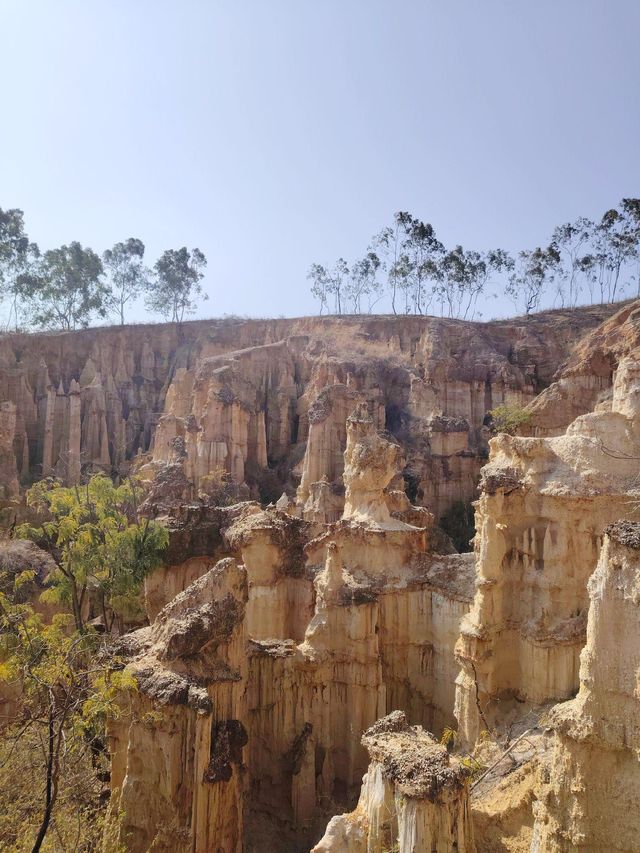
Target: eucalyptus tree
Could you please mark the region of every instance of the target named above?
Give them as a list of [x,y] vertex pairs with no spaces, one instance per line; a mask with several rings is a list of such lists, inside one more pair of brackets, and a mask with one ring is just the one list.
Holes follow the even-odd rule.
[[445,305],[447,317],[458,317],[459,309],[466,287],[467,266],[465,254],[462,245],[457,245],[454,249],[447,251],[441,259],[438,268],[438,277],[437,294],[441,315],[445,316]]
[[[409,300],[404,303],[407,313],[411,310],[417,314],[422,314],[428,310],[434,295],[434,282],[438,279],[439,261],[444,253],[444,246],[437,238],[431,224],[423,222],[416,218],[410,218],[406,225],[406,236],[403,242],[403,253],[408,261],[405,293]],[[432,286],[429,290],[428,283],[432,281]]]
[[634,264],[637,289],[637,295],[640,296],[640,199],[634,198],[624,198],[621,202],[621,206],[623,213],[627,219],[628,229],[633,236],[635,247],[631,254],[630,260]]
[[[592,221],[584,217],[580,217],[573,222],[569,222],[556,227],[553,232],[551,241],[559,253],[561,260],[561,267],[560,274],[556,277],[557,293],[563,308],[566,304],[570,307],[575,307],[579,299],[585,275],[591,265],[588,263],[590,244],[595,226]],[[567,286],[566,296],[564,286],[565,282]]]
[[504,249],[498,248],[487,251],[484,255],[484,259],[486,264],[486,274],[482,282],[482,286],[478,292],[483,292],[491,276],[495,273],[510,276],[513,272],[515,268],[515,261],[512,255]]
[[638,242],[634,226],[625,213],[613,208],[605,213],[595,229],[594,238],[594,250],[596,279],[599,287],[601,302],[610,302],[615,301],[619,290],[621,272],[626,265],[632,261],[638,250]]
[[339,315],[343,313],[343,300],[347,286],[349,274],[349,268],[345,260],[341,256],[328,272],[328,292],[334,296],[334,313]]
[[326,269],[323,265],[313,262],[307,274],[307,278],[311,283],[311,294],[319,303],[319,313],[321,316],[326,308],[328,311],[328,297],[329,277]]
[[525,250],[518,253],[517,260],[507,282],[505,291],[510,296],[517,308],[522,308],[527,315],[538,309],[546,286],[553,283],[560,267],[560,255],[557,248],[553,244],[545,248],[538,247],[532,251]]
[[150,280],[150,272],[144,265],[145,245],[139,238],[130,238],[124,242],[119,242],[103,253],[102,260],[109,279],[111,290],[111,309],[116,312],[122,326],[125,322],[125,308],[128,303],[136,298],[148,287]]
[[148,281],[145,288],[146,294],[145,302],[148,308],[174,322],[182,323],[185,315],[194,311],[196,306],[196,297],[201,297],[204,301],[208,298],[200,283],[204,275],[203,271],[207,263],[205,256],[197,247],[190,251],[185,247],[165,251],[154,266],[155,276]]
[[87,327],[94,317],[105,318],[108,312],[110,293],[103,280],[103,266],[100,258],[91,248],[84,248],[79,242],[75,241],[56,249],[46,251],[30,271],[19,276],[14,287],[16,296],[24,301],[32,323],[40,328],[58,328],[69,330],[79,327]]
[[406,282],[410,273],[410,263],[405,246],[408,230],[413,220],[411,214],[405,211],[395,212],[393,224],[382,229],[372,240],[372,248],[381,260],[381,268],[387,273],[387,284],[391,299],[392,313],[397,314],[396,301],[399,289],[406,292],[408,286]]
[[0,208],[0,292],[10,300],[10,309],[7,321],[7,328],[13,322],[17,328],[19,324],[18,310],[20,294],[18,284],[20,277],[29,273],[37,262],[40,254],[37,244],[31,242],[25,232],[23,211],[19,209],[10,209],[4,210]]
[[367,309],[369,313],[382,296],[382,286],[378,278],[378,271],[381,265],[380,259],[375,252],[370,250],[363,258],[355,262],[351,268],[351,273],[346,293],[348,298],[351,302],[353,313],[362,313],[362,300],[366,296],[368,305]]
[[438,264],[437,297],[443,316],[446,310],[447,316],[464,319],[473,319],[476,315],[478,298],[483,294],[493,272],[501,273],[513,271],[514,262],[510,255],[502,249],[491,250],[485,253],[472,250],[465,250],[459,245],[444,254]]

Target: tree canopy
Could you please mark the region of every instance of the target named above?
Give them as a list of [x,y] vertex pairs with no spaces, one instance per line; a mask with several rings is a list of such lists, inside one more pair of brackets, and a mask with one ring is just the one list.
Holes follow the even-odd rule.
[[105,745],[105,721],[110,716],[119,716],[122,712],[116,699],[121,690],[136,689],[135,679],[118,663],[117,657],[98,654],[105,649],[105,640],[92,631],[80,633],[70,627],[68,614],[58,613],[48,624],[29,602],[20,602],[20,588],[33,580],[33,571],[25,570],[13,579],[13,593],[6,591],[6,583],[0,590],[0,690],[14,697],[13,701],[3,704],[2,735],[0,742],[0,837],[5,849],[40,851],[52,827],[63,849],[76,849],[78,838],[82,837],[83,849],[97,849],[105,828],[103,817],[98,812],[102,788],[101,775],[108,767]]
[[17,528],[17,535],[34,541],[53,555],[57,565],[48,580],[48,588],[44,594],[45,600],[68,607],[73,615],[75,628],[80,631],[85,629],[91,602],[109,633],[115,625],[121,629],[125,619],[140,617],[139,593],[145,575],[160,563],[169,538],[166,529],[157,523],[137,516],[138,492],[135,480],[129,480],[120,486],[115,486],[109,477],[95,474],[84,486],[65,487],[55,481],[41,480],[27,492],[27,504],[48,516],[40,525],[24,524]]
[[102,278],[104,270],[100,257],[90,248],[84,248],[79,242],[75,241],[56,249],[46,251],[32,271],[19,276],[16,285],[16,292],[24,299],[32,324],[42,328],[59,328],[67,330],[88,326],[93,317],[107,317],[109,292]]
[[150,272],[144,265],[145,245],[139,238],[130,238],[126,241],[118,243],[104,252],[102,257],[103,265],[108,275],[111,291],[109,301],[111,310],[115,312],[123,326],[125,322],[125,309],[128,303],[140,296],[150,283]]
[[207,262],[203,253],[197,248],[189,250],[185,247],[165,251],[150,270],[145,264],[145,244],[135,236],[117,243],[100,254],[76,241],[40,253],[38,245],[30,240],[25,228],[23,210],[16,209],[0,209],[0,298],[8,308],[3,323],[5,328],[30,326],[35,328],[71,330],[88,326],[93,322],[115,315],[122,325],[133,303],[144,295],[147,309],[178,322],[194,310],[199,300],[207,300],[201,284]]
[[[371,311],[386,290],[393,313],[422,314],[430,311],[450,318],[473,319],[480,316],[480,297],[505,295],[512,300],[517,310],[530,314],[545,305],[551,307],[574,307],[588,295],[588,301],[612,302],[629,293],[632,284],[640,297],[640,199],[626,198],[595,222],[583,217],[554,228],[549,243],[512,253],[500,247],[486,251],[465,248],[459,243],[448,249],[438,238],[432,225],[417,218],[407,211],[396,211],[391,225],[385,227],[373,237],[364,258],[349,266],[343,257],[333,267],[315,262],[308,271],[312,294],[318,302],[321,314],[331,303],[335,313]],[[362,299],[369,292],[373,298]]]
[[148,308],[175,322],[182,322],[185,315],[195,310],[197,296],[207,300],[200,282],[203,277],[207,261],[203,253],[197,247],[190,251],[185,247],[165,251],[154,266],[155,278],[148,284],[146,302]]
[[18,280],[29,272],[37,262],[40,254],[38,246],[30,241],[25,231],[23,211],[18,209],[2,210],[0,207],[0,292],[2,296],[9,297],[11,307],[7,325],[13,321],[18,326],[18,303],[20,292],[18,286]]

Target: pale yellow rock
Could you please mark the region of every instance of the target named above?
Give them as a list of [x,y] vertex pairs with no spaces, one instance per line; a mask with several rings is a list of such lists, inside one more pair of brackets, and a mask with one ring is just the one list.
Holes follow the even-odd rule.
[[344,469],[345,499],[343,518],[355,522],[364,522],[391,529],[399,527],[403,524],[392,519],[383,494],[402,466],[402,454],[399,445],[390,443],[379,436],[365,406],[361,405],[348,419]]
[[243,749],[247,742],[246,730],[235,714],[240,706],[241,687],[246,661],[243,621],[247,590],[246,572],[227,559],[194,582],[160,613],[152,626],[123,638],[123,652],[131,657],[130,668],[137,680],[139,689],[122,700],[131,710],[109,726],[109,746],[112,757],[112,799],[115,810],[121,814],[121,837],[130,853],[148,851],[207,853],[217,845],[231,853],[242,851],[244,786],[242,771]]
[[393,848],[400,853],[449,853],[453,850],[474,853],[473,829],[469,812],[467,771],[428,733],[419,727],[408,727],[404,714],[396,711],[378,722],[364,734],[363,741],[371,759],[363,784],[358,804],[354,812],[332,818],[322,839],[313,849],[311,853],[382,853]]
[[640,834],[640,635],[640,524],[636,522],[619,522],[609,527],[597,567],[589,582],[590,602],[586,643],[581,655],[579,692],[574,700],[554,707],[547,724],[555,730],[551,740],[549,757],[541,772],[541,788],[537,805],[531,853],[545,853],[637,851]]
[[640,455],[640,422],[633,404],[637,370],[635,363],[625,362],[619,367],[612,411],[583,415],[569,426],[566,435],[549,439],[500,436],[491,441],[491,459],[483,471],[483,492],[476,508],[476,592],[473,607],[463,621],[456,653],[463,668],[458,679],[456,710],[462,742],[472,747],[482,729],[489,729],[516,700],[523,714],[535,704],[569,698],[578,688],[579,654],[584,642],[588,605],[587,582],[597,563],[605,526],[630,513],[638,482],[628,459]]

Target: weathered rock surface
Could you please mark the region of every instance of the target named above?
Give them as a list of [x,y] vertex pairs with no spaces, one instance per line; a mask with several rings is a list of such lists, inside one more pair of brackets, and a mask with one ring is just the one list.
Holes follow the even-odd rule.
[[[637,512],[640,447],[640,374],[634,305],[611,317],[609,308],[552,313],[520,321],[479,325],[423,318],[355,318],[191,324],[36,337],[6,336],[0,343],[0,385],[6,429],[0,453],[6,500],[13,510],[18,479],[45,470],[73,482],[86,470],[135,468],[149,483],[141,512],[166,524],[171,535],[166,564],[145,580],[145,600],[150,625],[122,638],[120,651],[139,686],[121,697],[123,714],[110,725],[113,813],[119,815],[122,842],[133,853],[181,851],[320,851],[525,850],[619,850],[637,849],[637,585],[638,525],[621,521]],[[502,402],[528,403],[539,391],[529,436],[497,436],[482,474],[474,555],[454,553],[435,521],[454,500],[472,498],[488,448],[487,410]],[[475,788],[466,776],[474,763],[462,758],[475,747],[474,756],[490,769]],[[539,719],[559,700],[549,719],[553,731],[546,754]],[[458,735],[446,734],[450,752],[436,740],[458,718]],[[533,782],[538,762],[543,769],[537,793]],[[615,796],[624,804],[622,817],[611,804]],[[43,340],[37,356],[28,341]]]
[[[139,682],[139,695],[134,701],[136,723],[114,728],[112,742],[116,805],[124,811],[123,830],[132,851],[185,849],[208,850],[214,831],[227,839],[224,850],[308,850],[334,812],[355,805],[369,757],[359,735],[395,707],[403,710],[410,722],[438,730],[452,721],[456,666],[453,650],[462,617],[472,600],[472,555],[439,555],[429,550],[429,529],[402,520],[433,522],[432,516],[395,496],[387,506],[387,488],[397,478],[401,461],[400,446],[382,437],[362,407],[348,418],[344,472],[346,501],[343,518],[331,524],[306,521],[274,507],[264,510],[252,502],[226,507],[209,507],[206,502],[169,508],[166,519],[188,562],[156,573],[164,585],[172,571],[181,579],[172,588],[179,593],[158,612],[162,592],[154,575],[147,582],[147,598],[153,598],[153,625],[129,636],[131,667]],[[179,788],[176,749],[188,750],[191,759]],[[196,556],[200,540],[222,561],[207,571],[207,555]],[[135,802],[150,797],[153,806],[142,815],[135,813]],[[204,574],[179,591],[189,579],[196,559]],[[160,755],[147,761],[138,759],[155,745]],[[221,807],[228,813],[216,817],[211,810]],[[200,538],[208,523],[211,533]]]
[[393,849],[401,853],[420,853],[426,851],[445,853],[454,850],[469,853],[475,851],[468,799],[468,770],[429,734],[420,727],[408,726],[403,712],[393,712],[366,731],[362,739],[370,758],[370,764],[363,781],[359,802],[354,813],[333,817],[322,839],[313,849],[311,853],[381,853]]
[[[361,400],[367,402],[378,428],[391,430],[404,447],[413,501],[429,507],[438,518],[454,500],[471,500],[486,444],[482,424],[487,410],[503,401],[528,402],[551,381],[558,366],[567,359],[579,338],[610,315],[610,307],[546,313],[530,319],[479,324],[429,318],[353,317],[266,321],[208,321],[33,335],[5,334],[0,340],[0,419],[3,423],[0,463],[6,498],[17,494],[18,479],[31,480],[50,473],[75,483],[83,470],[125,470],[139,453],[151,453],[155,464],[180,463],[194,493],[226,473],[238,484],[247,483],[256,496],[298,488],[299,506],[322,521],[335,521],[342,512],[341,479],[347,417]],[[338,493],[333,501],[319,498],[324,480]]]
[[640,642],[640,523],[627,521],[613,524],[606,529],[605,541],[597,567],[589,582],[590,603],[586,644],[581,654],[580,689],[576,698],[554,708],[547,723],[554,730],[549,756],[541,772],[542,788],[536,808],[532,853],[564,851],[638,851],[640,831]]
[[638,487],[636,471],[629,459],[640,458],[640,407],[638,403],[638,364],[629,358],[622,361],[615,376],[610,410],[580,416],[561,437],[550,438],[521,438],[501,435],[491,441],[491,458],[482,475],[482,494],[476,509],[476,596],[470,613],[463,621],[457,655],[462,666],[456,697],[456,713],[463,742],[472,746],[483,729],[491,729],[493,720],[503,716],[510,705],[524,713],[534,705],[569,698],[578,688],[579,655],[584,642],[588,607],[587,582],[597,562],[606,525],[629,515]]
[[539,436],[562,435],[570,424],[579,416],[593,411],[598,405],[606,409],[610,404],[613,379],[618,363],[625,357],[640,358],[640,309],[637,301],[628,303],[611,317],[583,337],[575,347],[555,381],[528,405],[532,420],[524,432]]
[[128,851],[143,851],[241,851],[244,792],[242,750],[247,741],[244,727],[234,714],[240,706],[246,667],[244,616],[247,594],[246,570],[225,559],[191,585],[160,612],[152,626],[123,637],[122,654],[130,659],[129,667],[137,679],[138,689],[123,699],[123,716],[110,724],[111,778],[113,807],[122,814],[121,838]]

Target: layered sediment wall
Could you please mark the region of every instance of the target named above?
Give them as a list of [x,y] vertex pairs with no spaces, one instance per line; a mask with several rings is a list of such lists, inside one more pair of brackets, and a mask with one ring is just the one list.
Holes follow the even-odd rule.
[[[187,323],[100,329],[54,334],[4,334],[0,340],[0,418],[3,424],[0,452],[5,497],[16,496],[19,484],[53,474],[72,484],[87,470],[126,471],[139,454],[148,454],[155,464],[180,460],[195,491],[225,472],[239,484],[247,482],[256,498],[288,488],[309,511],[335,521],[341,514],[342,455],[346,439],[345,423],[355,401],[367,400],[379,427],[388,429],[405,445],[413,500],[427,506],[438,516],[456,499],[471,500],[486,444],[483,422],[488,409],[504,401],[527,402],[551,382],[558,366],[569,357],[577,339],[611,313],[607,308],[541,315],[521,321],[480,324],[431,318],[351,317],[266,321],[199,321]],[[314,500],[322,491],[326,493],[314,508]]]

